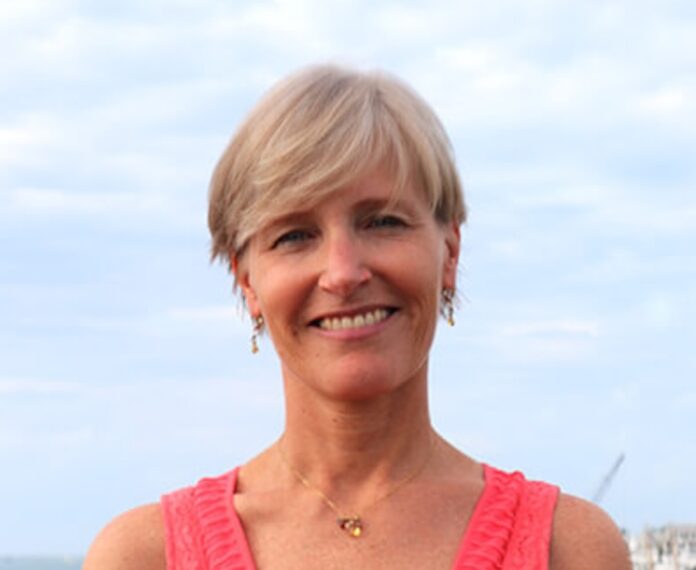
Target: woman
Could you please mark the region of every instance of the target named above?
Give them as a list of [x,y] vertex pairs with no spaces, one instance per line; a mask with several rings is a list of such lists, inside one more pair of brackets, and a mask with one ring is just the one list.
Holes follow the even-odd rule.
[[481,464],[448,444],[430,425],[427,397],[428,359],[439,313],[452,323],[461,227],[466,211],[447,136],[433,112],[417,95],[393,77],[324,66],[304,70],[280,83],[254,109],[223,154],[212,180],[209,217],[214,256],[228,260],[253,322],[252,351],[256,351],[259,334],[267,332],[281,360],[287,424],[280,440],[241,467],[163,497],[161,503],[135,509],[114,520],[97,538],[84,565],[87,570],[138,569],[200,570],[319,569],[613,569],[630,568],[626,549],[615,525],[598,509],[547,484],[527,482],[520,473],[508,474]]

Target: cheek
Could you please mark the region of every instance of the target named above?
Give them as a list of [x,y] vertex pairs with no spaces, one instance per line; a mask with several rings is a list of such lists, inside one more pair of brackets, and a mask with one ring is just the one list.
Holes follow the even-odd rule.
[[434,248],[425,248],[425,249],[411,252],[409,256],[401,261],[402,275],[405,283],[408,283],[409,290],[416,296],[421,298],[423,303],[429,305],[438,304],[444,278],[443,268],[445,264],[441,250]]
[[260,267],[257,273],[262,277],[255,279],[256,287],[254,288],[259,308],[266,320],[268,330],[273,338],[289,334],[295,337],[298,333],[305,288],[298,276],[299,272],[276,267],[270,268]]
[[[414,334],[418,336],[418,341],[429,339],[439,315],[441,290],[442,285],[440,279],[439,267],[433,261],[433,253],[429,250],[428,255],[423,252],[419,252],[419,257],[413,256],[408,260],[404,260],[400,265],[399,277],[395,283],[403,296],[405,303],[405,308],[414,324]],[[414,259],[424,260],[418,263],[413,263]]]
[[445,263],[440,251],[431,249],[420,253],[420,263],[411,265],[411,270],[408,275],[412,281],[410,289],[418,303],[419,317],[421,324],[417,332],[419,342],[431,342],[440,314],[441,293],[443,286],[447,286],[446,277],[442,269]]

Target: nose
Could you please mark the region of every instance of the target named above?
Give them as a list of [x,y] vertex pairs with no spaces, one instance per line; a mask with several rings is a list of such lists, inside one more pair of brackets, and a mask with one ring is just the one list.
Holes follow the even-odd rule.
[[353,292],[370,279],[372,275],[365,262],[365,257],[362,252],[360,246],[352,236],[343,234],[328,236],[325,245],[324,265],[319,278],[319,286],[326,291],[344,297],[350,296]]

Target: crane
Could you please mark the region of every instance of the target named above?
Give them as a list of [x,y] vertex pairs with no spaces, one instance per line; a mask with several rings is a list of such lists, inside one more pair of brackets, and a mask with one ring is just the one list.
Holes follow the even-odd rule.
[[604,477],[592,497],[592,501],[598,505],[611,484],[612,481],[625,459],[625,454],[621,453],[614,463],[612,467]]

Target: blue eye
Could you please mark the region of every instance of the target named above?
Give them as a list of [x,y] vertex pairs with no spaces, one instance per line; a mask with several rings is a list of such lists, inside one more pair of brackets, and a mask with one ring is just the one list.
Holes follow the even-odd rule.
[[402,227],[406,224],[402,220],[397,217],[390,215],[385,215],[376,217],[370,221],[369,226],[376,228],[391,228]]
[[273,244],[273,248],[285,244],[293,244],[298,243],[310,238],[311,234],[305,230],[292,230],[283,234],[275,240]]

